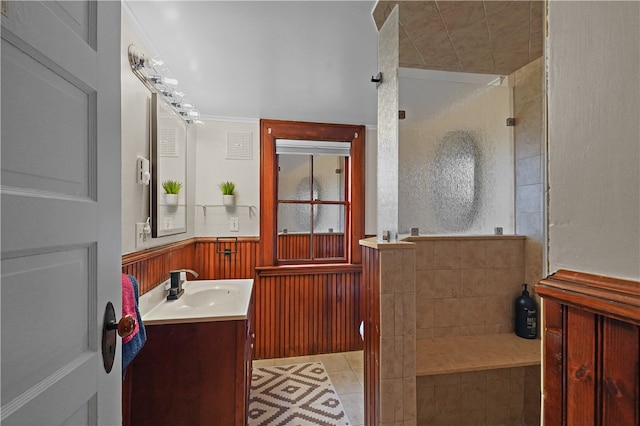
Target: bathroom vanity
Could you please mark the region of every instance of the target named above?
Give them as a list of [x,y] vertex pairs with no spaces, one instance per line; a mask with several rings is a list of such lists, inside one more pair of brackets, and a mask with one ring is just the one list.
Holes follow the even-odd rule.
[[[251,379],[252,354],[254,337],[253,322],[253,280],[215,280],[211,281],[190,281],[185,286],[185,294],[176,301],[163,301],[147,313],[142,314],[147,333],[147,342],[127,371],[127,380],[131,380],[131,397],[129,425],[183,425],[245,425]],[[207,286],[214,290],[207,291]]]

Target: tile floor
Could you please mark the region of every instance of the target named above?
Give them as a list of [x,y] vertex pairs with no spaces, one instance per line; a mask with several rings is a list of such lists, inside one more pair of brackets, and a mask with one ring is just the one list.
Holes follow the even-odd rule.
[[254,367],[294,364],[308,362],[322,362],[326,369],[337,392],[352,425],[357,426],[364,426],[364,409],[363,392],[364,384],[363,361],[363,351],[349,352],[273,359],[259,360],[253,360]]

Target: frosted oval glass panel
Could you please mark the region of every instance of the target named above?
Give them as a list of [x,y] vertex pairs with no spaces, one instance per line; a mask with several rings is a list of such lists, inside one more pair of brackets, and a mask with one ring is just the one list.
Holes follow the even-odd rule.
[[443,136],[437,148],[435,159],[436,167],[433,171],[433,179],[435,200],[435,215],[443,228],[455,232],[464,231],[473,223],[478,212],[479,196],[481,192],[481,168],[480,153],[477,140],[474,134],[468,131],[458,130],[449,132]]
[[408,112],[399,129],[399,232],[407,235],[412,227],[418,227],[420,234],[490,234],[498,225],[507,234],[514,232],[514,170],[513,129],[505,125],[505,117],[512,117],[512,91],[507,85],[496,86],[484,84],[466,83],[427,78],[402,78],[400,86],[401,104]]

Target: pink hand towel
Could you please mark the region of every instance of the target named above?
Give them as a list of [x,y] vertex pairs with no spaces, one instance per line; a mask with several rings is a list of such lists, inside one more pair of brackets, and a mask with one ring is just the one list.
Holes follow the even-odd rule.
[[138,284],[136,278],[130,275],[122,274],[122,316],[131,315],[137,320],[132,334],[123,338],[122,353],[122,374],[124,378],[126,368],[140,350],[146,341],[146,333],[138,307]]

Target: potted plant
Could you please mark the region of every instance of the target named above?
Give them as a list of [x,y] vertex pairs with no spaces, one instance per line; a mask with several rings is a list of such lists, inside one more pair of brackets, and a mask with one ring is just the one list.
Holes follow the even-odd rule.
[[182,183],[176,180],[166,180],[162,182],[162,186],[165,192],[165,201],[166,205],[173,206],[178,205],[178,194],[182,187]]
[[235,184],[230,181],[219,183],[219,187],[222,192],[223,198],[223,204],[226,206],[234,205],[235,201]]

